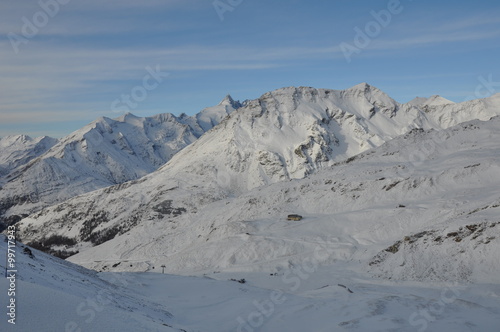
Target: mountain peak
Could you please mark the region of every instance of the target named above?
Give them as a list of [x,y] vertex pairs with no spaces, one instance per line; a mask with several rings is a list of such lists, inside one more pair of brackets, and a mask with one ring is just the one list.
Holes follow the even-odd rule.
[[382,94],[387,96],[388,97],[384,92],[376,87],[364,82],[361,83],[356,85],[352,87],[345,90],[345,91],[356,92],[361,92],[366,94],[373,93],[376,95],[378,94]]
[[455,103],[445,98],[438,95],[432,95],[425,103],[425,104],[431,106],[435,106],[449,104],[453,104]]
[[418,97],[418,96],[408,102],[406,103],[413,106],[418,106],[423,104],[429,99],[426,97]]
[[392,109],[391,112],[392,112],[398,107],[398,103],[388,95],[384,92],[376,87],[364,82],[342,91],[343,93],[357,98],[365,99],[371,104],[382,104]]
[[17,143],[24,143],[29,142],[33,140],[30,136],[22,134],[18,135],[8,135],[1,138],[0,139],[4,140],[4,142]]
[[417,97],[406,103],[414,106],[437,106],[449,104],[455,104],[454,102],[447,99],[438,95],[432,95],[432,96],[428,98],[424,97]]
[[217,106],[229,106],[233,108],[233,109],[237,109],[241,107],[242,107],[242,102],[241,104],[239,100],[234,100],[229,93],[225,97]]
[[116,121],[123,122],[135,121],[140,118],[139,117],[130,112],[127,112],[117,118],[113,119]]
[[[218,105],[223,106],[229,105],[234,107],[236,105],[234,104],[239,104],[239,102],[235,101],[231,96],[230,94],[227,94],[221,101]],[[236,106],[235,108],[237,108]]]
[[350,88],[349,90],[361,90],[366,91],[371,89],[372,87],[372,86],[365,82],[360,83]]

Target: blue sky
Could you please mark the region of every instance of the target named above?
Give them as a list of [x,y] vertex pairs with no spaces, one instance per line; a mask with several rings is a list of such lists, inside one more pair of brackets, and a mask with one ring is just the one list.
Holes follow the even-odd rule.
[[18,134],[64,136],[101,116],[117,117],[127,110],[141,117],[165,112],[194,114],[205,107],[215,105],[228,93],[240,100],[257,98],[265,92],[287,86],[311,86],[319,88],[345,89],[364,81],[378,87],[400,102],[406,102],[417,96],[440,95],[457,102],[500,92],[500,69],[497,63],[500,53],[500,3],[496,1],[456,1],[395,0],[385,1],[319,0],[120,0],[99,1],[95,0],[5,0],[0,3],[0,105],[0,136]]

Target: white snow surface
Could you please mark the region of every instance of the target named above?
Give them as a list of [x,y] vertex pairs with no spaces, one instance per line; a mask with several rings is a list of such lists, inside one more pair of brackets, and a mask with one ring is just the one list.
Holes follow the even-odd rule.
[[[319,331],[496,331],[500,322],[499,284],[480,284],[468,285],[448,283],[391,282],[368,278],[348,264],[326,267],[316,265],[316,258],[329,253],[317,251],[301,264],[274,274],[254,272],[213,273],[200,277],[180,276],[158,273],[161,266],[147,273],[98,273],[31,249],[33,258],[24,253],[25,246],[19,243],[16,247],[15,325],[8,322],[7,307],[10,297],[2,295],[1,306],[5,312],[0,322],[0,331],[37,331],[42,332],[65,331],[132,331],[136,332],[165,331],[213,332],[230,331],[285,331],[290,332]],[[1,277],[0,288],[5,295],[11,286],[8,279]],[[6,255],[6,243],[0,234],[0,255]],[[0,269],[4,270],[6,262],[0,261]]]

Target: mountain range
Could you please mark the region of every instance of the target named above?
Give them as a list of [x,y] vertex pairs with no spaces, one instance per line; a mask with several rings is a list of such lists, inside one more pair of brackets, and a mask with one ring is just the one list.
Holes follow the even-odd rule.
[[58,140],[47,137],[32,139],[26,136],[11,136],[0,139],[0,223],[7,226],[36,211],[75,196],[98,189],[136,179],[152,172],[169,160],[176,153],[193,142],[241,105],[228,96],[216,106],[207,108],[193,116],[165,114],[142,118],[127,113],[115,119],[102,117],[71,134]]
[[[454,224],[458,228],[478,224],[483,225],[488,238],[495,237],[496,226],[474,219],[469,224],[460,226],[457,220],[475,209],[495,209],[497,202],[495,182],[483,183],[479,179],[492,177],[495,172],[494,154],[485,154],[496,130],[500,111],[500,95],[457,104],[439,101],[437,96],[417,103],[399,104],[379,89],[364,83],[345,90],[329,90],[304,87],[279,89],[242,104],[227,99],[231,112],[217,125],[189,144],[183,139],[182,149],[156,170],[137,179],[83,194],[29,215],[17,223],[20,237],[27,243],[85,266],[99,270],[146,271],[157,264],[168,263],[167,271],[178,273],[205,273],[207,269],[229,269],[248,265],[276,272],[277,266],[298,264],[291,257],[298,259],[318,243],[330,243],[339,257],[333,256],[325,264],[341,259],[364,261],[368,270],[381,275],[396,273],[391,259],[410,250],[403,239],[412,239],[417,234],[441,234],[441,239],[450,240],[443,232]],[[466,271],[462,274],[450,268],[443,278],[462,280],[484,280],[483,272],[477,271],[472,258],[464,264]],[[436,278],[440,267],[419,275],[412,264],[407,263],[398,278]],[[294,225],[283,221],[285,215],[293,211],[307,215],[310,222]],[[398,248],[394,257],[381,254],[391,247]],[[450,244],[459,252],[466,242],[456,241]],[[450,177],[462,180],[439,185],[440,181]],[[132,123],[132,115],[126,115],[119,123]],[[419,256],[425,246],[420,245],[416,251]],[[484,195],[473,195],[474,190],[481,190]],[[449,199],[441,198],[443,191],[449,195]],[[122,260],[134,262],[123,267]],[[491,240],[488,248],[497,248]],[[414,242],[424,241],[418,236]],[[460,162],[450,163],[456,157]]]
[[[11,136],[0,138],[0,226],[16,228],[16,254],[19,313],[18,327],[24,330],[72,330],[247,331],[416,330],[495,331],[500,323],[500,256],[500,192],[500,94],[456,104],[437,95],[400,104],[375,87],[363,83],[345,90],[289,87],[271,91],[254,100],[235,101],[228,95],[218,104],[192,116],[165,114],[142,118],[127,113],[115,119],[101,118],[63,138]],[[0,241],[0,251],[7,255],[7,239]],[[287,220],[289,213],[302,215],[302,220]],[[1,330],[14,330],[2,320]],[[3,278],[0,283],[5,289],[10,280]]]

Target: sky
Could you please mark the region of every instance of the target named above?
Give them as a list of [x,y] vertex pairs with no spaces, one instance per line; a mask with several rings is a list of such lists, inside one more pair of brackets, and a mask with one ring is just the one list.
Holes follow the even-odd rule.
[[497,64],[500,53],[500,5],[499,1],[350,0],[91,0],[1,0],[0,5],[0,79],[0,137],[17,134],[62,137],[102,116],[113,118],[129,112],[141,117],[160,113],[195,114],[204,108],[218,104],[228,93],[236,100],[254,99],[269,91],[289,86],[306,86],[341,90],[365,82],[382,90],[401,104],[417,96],[426,97],[437,94],[456,102],[485,97],[500,91],[500,68]]

